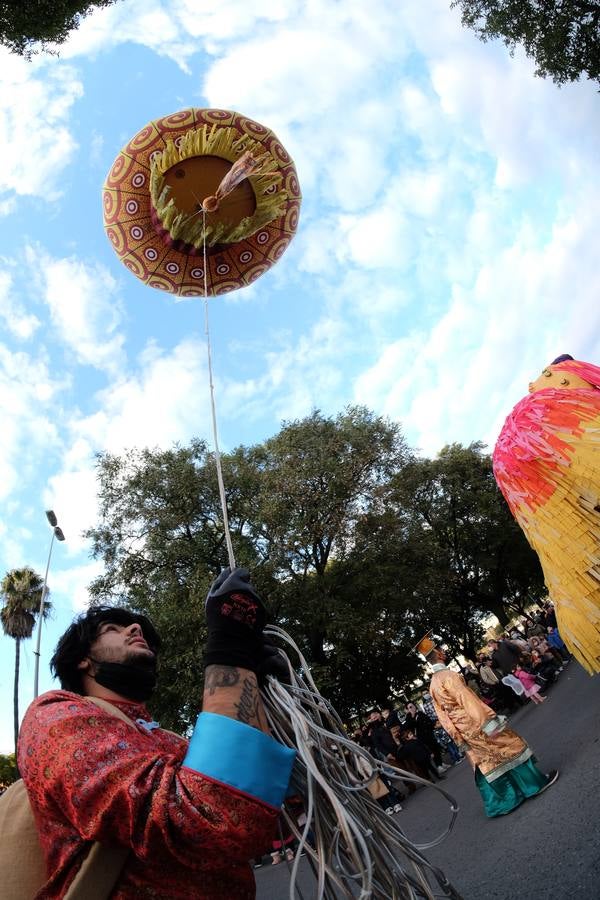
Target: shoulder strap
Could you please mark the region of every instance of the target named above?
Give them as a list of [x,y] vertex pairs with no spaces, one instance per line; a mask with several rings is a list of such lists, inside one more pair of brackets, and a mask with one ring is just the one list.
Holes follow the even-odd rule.
[[74,880],[71,884],[63,900],[106,900],[110,896],[125,863],[130,851],[128,847],[115,846],[111,847],[94,842],[89,852],[85,858]]
[[[76,876],[65,896],[64,900],[107,900],[115,885],[130,852],[130,848],[124,847],[103,845],[94,841]],[[133,727],[137,728],[137,724],[117,706],[102,698],[87,696],[86,698],[110,714],[120,719]]]
[[[134,726],[134,728],[138,725],[119,708],[103,698],[88,696],[86,698],[105,710],[107,712]],[[181,735],[173,731],[161,727],[160,730],[164,733],[170,734],[182,740],[186,740]]]
[[[65,896],[65,900],[107,900],[111,893],[121,872],[130,851],[128,847],[104,845],[94,841],[74,880],[71,884]],[[92,702],[112,715],[135,727],[135,723],[118,707],[101,698],[95,697],[86,697]]]
[[85,696],[85,699],[90,701],[110,714],[135,727],[137,727],[135,722],[118,707],[109,701],[99,697],[91,696]]

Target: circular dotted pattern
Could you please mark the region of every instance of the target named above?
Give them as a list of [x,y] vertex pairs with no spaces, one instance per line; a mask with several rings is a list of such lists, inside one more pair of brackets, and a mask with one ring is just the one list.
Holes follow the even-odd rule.
[[[284,213],[266,227],[235,244],[206,249],[208,260],[207,287],[209,295],[222,294],[251,283],[269,269],[286,249],[297,228],[300,202],[300,191],[293,162],[274,134],[262,125],[229,110],[188,108],[149,123],[130,139],[111,167],[104,186],[103,203],[105,230],[115,252],[131,272],[149,286],[183,296],[203,295],[204,267],[197,264],[194,257],[202,259],[202,254],[172,241],[153,215],[149,190],[151,162],[172,141],[178,146],[188,133],[203,126],[236,129],[240,139],[247,135],[259,142],[262,150],[270,155],[281,178],[280,185],[288,193]],[[267,194],[281,189],[274,185]]]

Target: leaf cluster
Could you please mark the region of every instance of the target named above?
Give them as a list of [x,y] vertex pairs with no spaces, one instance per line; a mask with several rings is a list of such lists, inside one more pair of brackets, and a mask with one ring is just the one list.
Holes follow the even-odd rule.
[[28,59],[41,51],[56,52],[53,46],[64,43],[71,31],[77,28],[83,18],[96,8],[106,7],[113,4],[117,0],[27,0],[23,2],[8,1],[0,3],[0,43],[13,52]]
[[558,84],[578,80],[583,74],[592,80],[600,80],[600,2],[596,0],[453,0],[451,6],[460,8],[463,25],[472,29],[481,40],[500,38],[513,53],[517,45],[522,45],[526,52],[536,63],[536,74],[543,77],[549,76]]

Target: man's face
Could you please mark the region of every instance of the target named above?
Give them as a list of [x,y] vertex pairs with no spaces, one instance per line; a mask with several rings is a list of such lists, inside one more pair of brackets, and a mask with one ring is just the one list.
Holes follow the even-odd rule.
[[374,711],[369,715],[368,722],[372,724],[381,721],[382,717],[381,718],[381,713],[377,711]]
[[121,625],[108,621],[100,625],[95,639],[90,648],[88,656],[99,662],[128,663],[143,659],[152,659],[155,655],[148,645],[143,635],[141,626],[136,622],[129,625]]

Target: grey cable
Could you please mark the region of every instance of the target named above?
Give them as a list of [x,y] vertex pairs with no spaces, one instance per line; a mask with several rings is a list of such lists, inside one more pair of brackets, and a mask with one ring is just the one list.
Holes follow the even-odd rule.
[[[456,801],[443,789],[413,774],[378,760],[348,737],[339,717],[329,702],[321,696],[312,678],[308,664],[292,638],[281,628],[271,625],[264,630],[267,637],[276,638],[297,656],[298,666],[293,668],[287,652],[279,650],[288,665],[289,685],[270,677],[262,690],[262,698],[272,733],[280,742],[298,751],[289,791],[304,798],[307,821],[301,830],[284,808],[287,825],[299,842],[295,859],[290,874],[289,899],[296,899],[300,852],[305,851],[316,878],[315,900],[346,898],[368,900],[434,900],[437,896],[461,900],[460,895],[441,870],[431,864],[421,852],[440,843],[452,831],[458,812]],[[368,787],[380,774],[435,789],[449,802],[451,816],[449,824],[437,838],[420,844],[413,843],[398,825],[368,793]],[[371,772],[368,777],[361,774],[361,758]]]

